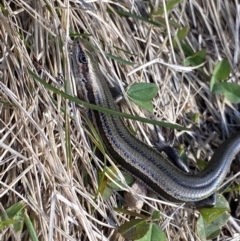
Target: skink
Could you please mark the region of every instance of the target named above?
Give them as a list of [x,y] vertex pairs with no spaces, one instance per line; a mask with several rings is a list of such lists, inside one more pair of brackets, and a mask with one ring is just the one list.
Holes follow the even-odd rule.
[[[204,200],[216,192],[217,188],[221,185],[229,170],[233,159],[240,150],[240,132],[236,133],[221,144],[213,155],[206,168],[202,171],[194,175],[186,173],[182,171],[171,163],[162,155],[149,146],[139,140],[131,134],[120,118],[93,110],[89,110],[90,117],[96,127],[110,157],[117,161],[123,168],[135,177],[139,179],[151,190],[159,196],[166,200],[179,203],[190,203],[197,206],[199,201]],[[76,83],[77,93],[78,97],[88,102],[104,107],[115,110],[120,110],[115,103],[107,82],[99,68],[97,58],[92,47],[78,39],[74,39],[72,51],[73,55],[73,72]]]

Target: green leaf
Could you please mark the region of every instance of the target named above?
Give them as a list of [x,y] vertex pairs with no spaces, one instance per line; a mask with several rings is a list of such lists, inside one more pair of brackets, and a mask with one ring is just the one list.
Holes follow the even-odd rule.
[[180,145],[179,147],[178,154],[180,159],[183,163],[187,165],[188,163],[188,157],[185,150],[185,146],[184,145]]
[[107,186],[108,179],[105,175],[105,173],[107,169],[103,168],[105,169],[101,172],[99,172],[99,180],[98,193],[100,193],[101,194],[103,199],[106,200],[110,197],[112,193],[112,189],[111,188]]
[[205,222],[209,223],[213,222],[216,218],[220,216],[224,213],[230,211],[229,205],[227,201],[222,195],[218,194],[217,197],[216,203],[214,207],[206,208],[202,208],[199,210]]
[[130,100],[135,103],[137,105],[141,107],[150,112],[153,112],[154,109],[153,105],[151,101],[141,101],[133,99]]
[[[6,213],[8,217],[9,219],[10,217],[10,219],[15,217],[20,212],[24,209],[25,206],[26,205],[21,202],[19,202],[6,209]],[[5,219],[4,215],[0,215],[0,220],[5,220]]]
[[200,119],[200,115],[201,117],[200,113],[194,113],[193,115],[193,119],[192,119],[194,123],[197,123],[195,124],[199,123]]
[[220,230],[223,225],[225,225],[228,220],[230,216],[230,214],[229,213],[225,213],[223,214],[217,218],[211,223],[210,224],[204,221],[204,220],[201,214],[197,222],[197,233],[200,239],[203,240],[213,239],[217,237],[220,233]]
[[181,45],[181,47],[184,53],[187,57],[193,55],[194,53],[192,49],[189,45],[182,42],[180,43]]
[[214,69],[213,74],[214,77],[215,75],[215,79],[218,80],[223,80],[227,79],[230,74],[231,68],[231,67],[227,59],[223,59],[222,61],[218,63]]
[[212,92],[218,94],[223,94],[231,103],[235,103],[236,104],[240,103],[240,85],[239,85],[235,83],[231,83],[222,82],[218,83],[215,83],[213,86]]
[[146,219],[137,219],[133,220],[129,220],[131,221],[125,223],[118,228],[119,233],[125,238],[128,239],[132,239],[134,240],[142,238],[148,232],[150,225],[151,224],[147,223]]
[[152,112],[153,110],[153,105],[151,102],[152,99],[157,95],[158,89],[156,85],[152,83],[138,83],[134,84],[129,88],[127,92],[128,96],[131,101],[147,110]]
[[13,219],[9,219],[2,221],[0,221],[0,230],[1,230],[10,226],[10,225],[15,223],[16,221],[12,218]]
[[38,238],[34,227],[32,223],[32,222],[27,214],[24,214],[24,220],[27,227],[27,229],[29,233],[29,235],[32,241],[38,241]]
[[222,81],[228,78],[229,74],[230,76],[231,67],[227,59],[224,59],[216,65],[213,71],[213,73],[210,82],[210,90],[214,90],[213,89],[214,84],[218,81]]
[[236,192],[240,193],[240,185],[238,185],[231,187],[227,187],[225,190],[224,187],[222,191],[221,189],[221,192],[226,193],[232,192],[236,191]]
[[[120,184],[118,185],[123,186],[123,184],[120,179],[116,178],[110,174],[110,175],[114,181],[113,183],[109,178],[108,181],[108,186],[113,189],[117,191],[122,191],[122,187],[121,189],[117,184]],[[121,172],[125,179],[127,185],[132,185],[134,181],[133,177],[127,173],[123,171],[121,171]]]
[[179,46],[176,39],[173,40],[173,45],[175,49],[179,51],[179,48],[182,49],[182,50],[184,53],[186,57],[192,56],[194,53],[192,49],[189,45],[184,43],[181,41],[180,41],[179,45],[180,43],[180,48]]
[[[121,181],[117,176],[117,172],[115,168],[113,167],[109,167],[100,172],[99,175],[99,189],[98,187],[99,192],[102,196],[103,199],[106,200],[112,195],[114,189],[116,191],[121,191],[124,189],[120,188],[124,186],[124,185]],[[126,184],[131,186],[134,181],[133,177],[127,173],[123,171],[121,172],[125,179]],[[110,179],[105,175],[107,174],[110,177],[112,178]],[[102,179],[102,175],[104,176]]]
[[153,223],[151,223],[148,231],[146,234],[146,235],[139,239],[136,240],[138,241],[167,241],[166,235],[165,234],[160,228],[157,224]]
[[151,100],[157,95],[158,89],[157,85],[152,83],[138,83],[131,85],[127,92],[127,93],[130,98],[142,101],[147,101]]
[[158,211],[154,210],[153,214],[152,215],[152,220],[160,220],[161,218],[161,213]]
[[[180,2],[182,1],[180,0],[173,0],[166,2],[166,9],[168,13],[173,9],[175,5],[176,5]],[[151,16],[153,16],[162,15],[164,12],[164,8],[162,7],[163,8],[159,8],[158,10],[151,14]]]
[[173,41],[173,45],[175,49],[179,51],[180,48],[184,53],[186,57],[192,56],[195,53],[191,50],[193,49],[187,44],[183,42],[183,41],[187,35],[189,30],[189,28],[188,27],[184,27],[180,29],[179,29],[175,38]]
[[9,225],[13,225],[13,230],[20,235],[22,231],[23,225],[23,214],[25,205],[21,202],[19,202],[9,207],[6,211],[6,213],[9,219],[6,220],[4,216],[5,215],[0,215],[0,220],[1,218],[0,225],[0,229],[2,229],[8,227]]
[[197,159],[197,165],[200,169],[201,170],[205,169],[205,168],[208,164],[209,163],[201,159]]
[[227,222],[230,216],[229,211],[230,211],[228,202],[227,201],[223,196],[218,194],[217,196],[216,205],[212,208],[204,208],[200,209],[200,216],[197,222],[197,231],[198,235],[202,240],[215,238],[219,235],[221,227]]
[[113,193],[113,189],[111,188],[107,185],[105,185],[103,189],[103,185],[101,189],[99,187],[99,193],[100,193],[103,200],[108,200],[111,196]]
[[204,62],[206,55],[206,50],[204,49],[205,50],[201,50],[195,53],[191,56],[187,57],[184,62],[184,65],[187,66],[195,66],[199,65]]
[[189,31],[189,27],[184,27],[180,29],[179,29],[177,33],[178,40],[180,41],[184,40],[187,35]]
[[22,211],[18,212],[14,218],[15,222],[13,225],[13,228],[15,232],[21,234],[22,232],[23,227],[24,223],[24,217],[23,219],[24,211],[25,210],[20,210]]

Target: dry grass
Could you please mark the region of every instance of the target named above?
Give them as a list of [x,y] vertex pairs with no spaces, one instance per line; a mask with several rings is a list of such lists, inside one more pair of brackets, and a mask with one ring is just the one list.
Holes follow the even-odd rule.
[[[59,88],[64,89],[55,77],[61,72],[68,86],[65,90],[69,93],[74,93],[74,82],[71,73],[71,47],[72,41],[69,36],[69,32],[91,34],[90,41],[106,52],[134,62],[134,66],[121,64],[110,59],[99,53],[99,61],[102,71],[108,79],[122,86],[122,80],[127,84],[144,81],[157,83],[160,92],[154,102],[157,119],[180,124],[192,128],[193,133],[175,132],[167,130],[166,138],[169,143],[176,142],[176,147],[183,143],[190,159],[199,158],[208,159],[222,140],[238,128],[240,113],[237,106],[232,105],[221,97],[213,95],[209,90],[209,78],[217,62],[226,57],[232,65],[232,80],[236,82],[239,77],[239,38],[238,34],[239,22],[237,11],[239,7],[237,1],[207,1],[203,0],[183,1],[170,13],[170,18],[183,26],[189,26],[190,30],[186,42],[195,50],[207,49],[207,60],[204,66],[204,75],[199,75],[197,71],[185,72],[183,68],[184,54],[173,49],[170,39],[175,36],[177,29],[167,22],[165,27],[156,27],[143,21],[130,18],[121,18],[114,10],[130,11],[143,16],[149,12],[148,2],[120,1],[89,1],[89,5],[96,9],[87,8],[77,1],[52,0],[44,1],[17,0],[7,1],[2,0],[0,15],[0,80],[0,162],[1,204],[3,210],[21,200],[26,204],[26,211],[34,222],[35,228],[40,240],[121,240],[114,231],[114,226],[125,222],[129,217],[115,212],[113,208],[118,206],[118,195],[113,195],[108,201],[103,201],[100,195],[95,201],[98,184],[97,172],[102,163],[94,154],[87,133],[82,123],[80,113],[73,104],[43,87],[29,76],[27,68],[37,69],[43,79]],[[192,210],[184,209],[163,205],[155,199],[150,205],[163,213],[164,220],[161,224],[169,240],[197,240]],[[232,240],[233,234],[239,232],[239,228],[232,217],[217,240]],[[148,143],[148,128],[144,124],[132,122],[139,136]],[[20,238],[15,236],[10,229],[2,234],[2,240],[27,240],[28,235],[25,231]],[[147,115],[136,108],[132,110],[129,104],[123,106],[124,110],[139,115]],[[154,1],[154,10],[163,5],[161,1]],[[199,115],[198,121],[194,123],[192,115]],[[174,64],[171,68],[159,62],[159,58],[163,63]],[[65,146],[69,136],[70,147]],[[112,10],[113,14],[107,13],[107,8]],[[116,47],[127,51],[119,51]],[[139,71],[133,71],[140,66]]]

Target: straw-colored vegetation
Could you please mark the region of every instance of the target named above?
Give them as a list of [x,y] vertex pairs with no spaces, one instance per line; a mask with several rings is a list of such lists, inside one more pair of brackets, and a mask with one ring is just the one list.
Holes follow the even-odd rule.
[[[36,1],[26,0],[0,0],[0,174],[0,210],[4,217],[8,220],[6,209],[19,202],[23,203],[23,229],[17,232],[13,225],[2,225],[1,240],[30,240],[29,227],[27,220],[31,222],[39,240],[124,240],[116,231],[117,226],[129,220],[129,215],[114,211],[115,207],[127,208],[121,192],[115,192],[106,200],[97,194],[99,187],[99,172],[104,168],[104,158],[96,154],[94,143],[99,141],[85,122],[86,110],[45,87],[29,74],[29,69],[38,74],[41,79],[55,87],[71,95],[76,95],[74,79],[71,68],[71,48],[73,38],[79,34],[88,35],[87,39],[101,50],[97,53],[101,70],[108,80],[123,89],[135,82],[152,82],[158,86],[158,94],[154,100],[154,116],[143,110],[127,100],[120,103],[122,111],[132,114],[178,124],[191,128],[192,132],[180,131],[164,128],[161,131],[167,142],[179,150],[183,148],[191,165],[195,165],[196,159],[209,160],[217,146],[232,133],[236,131],[239,124],[240,113],[237,105],[232,104],[221,95],[215,95],[209,90],[210,79],[214,68],[219,61],[226,57],[231,66],[231,74],[228,80],[238,83],[239,75],[239,1],[228,1],[182,0],[175,6],[159,15],[152,16],[152,22],[145,20],[150,20],[150,14],[165,6],[165,1],[132,1],[128,0],[112,1],[90,1],[86,2],[61,0]],[[150,214],[155,210],[159,210],[163,219],[157,223],[163,230],[169,240],[199,240],[196,231],[196,222],[199,212],[180,206],[165,203],[153,196],[154,200],[143,197],[145,204],[142,210]],[[202,70],[187,69],[184,65],[186,54],[181,48],[176,49],[177,32],[182,27],[188,27],[189,31],[183,41],[195,52],[206,49],[206,57]],[[240,228],[237,221],[232,216],[222,229],[218,240],[240,240]],[[138,138],[151,145],[150,126],[136,121],[126,121],[127,125],[134,130]],[[133,16],[123,16],[120,11],[143,17],[138,19]],[[110,53],[118,59],[108,58],[104,53]],[[113,164],[117,168],[115,161],[107,159]],[[239,172],[235,167],[232,174]],[[125,187],[130,193],[132,188]]]

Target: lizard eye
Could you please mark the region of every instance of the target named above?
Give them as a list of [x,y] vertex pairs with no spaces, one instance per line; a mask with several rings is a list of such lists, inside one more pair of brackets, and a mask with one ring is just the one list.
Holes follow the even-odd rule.
[[79,62],[83,64],[86,64],[87,63],[87,59],[85,55],[83,54],[85,53],[79,53],[78,58]]

